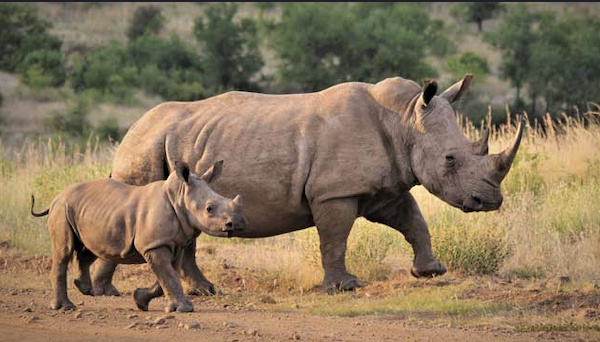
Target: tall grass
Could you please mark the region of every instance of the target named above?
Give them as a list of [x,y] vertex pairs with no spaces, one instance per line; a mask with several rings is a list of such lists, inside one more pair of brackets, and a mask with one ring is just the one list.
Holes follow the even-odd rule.
[[[573,279],[586,281],[600,279],[600,168],[600,122],[598,113],[590,113],[574,118],[563,117],[560,121],[552,122],[549,117],[527,128],[522,145],[511,170],[502,185],[505,198],[502,208],[494,212],[465,214],[431,195],[423,187],[416,187],[411,191],[417,200],[430,227],[435,255],[452,270],[476,273],[500,272],[523,277],[550,277],[567,274]],[[0,145],[0,238],[9,240],[13,244],[32,252],[49,253],[49,243],[44,219],[34,219],[29,214],[30,193],[36,194],[36,209],[41,210],[69,183],[107,177],[115,146],[99,146],[91,141],[82,149],[61,141],[36,141],[17,148]],[[316,285],[322,277],[317,231],[314,228],[271,238],[252,240],[210,238],[201,236],[198,248],[210,247],[227,251],[226,262],[240,269],[252,270],[252,281],[274,287],[303,290]],[[348,268],[363,280],[371,281],[384,279],[400,269],[409,269],[412,258],[412,250],[399,233],[384,226],[359,218],[349,238],[347,258]],[[493,130],[490,142],[490,152],[495,153],[510,145],[516,130],[515,124],[509,121]],[[200,261],[209,277],[215,281],[224,276],[221,265],[205,260]],[[466,135],[473,139],[479,136],[481,129],[458,117]]]

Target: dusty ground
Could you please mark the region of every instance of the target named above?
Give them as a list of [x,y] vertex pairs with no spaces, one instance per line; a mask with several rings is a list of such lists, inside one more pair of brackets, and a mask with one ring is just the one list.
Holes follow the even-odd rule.
[[[51,293],[47,277],[49,262],[48,257],[28,255],[0,246],[0,341],[171,341],[175,340],[216,341],[442,341],[597,341],[600,295],[595,287],[584,291],[560,292],[544,290],[561,284],[526,286],[518,282],[496,281],[494,285],[453,275],[441,280],[420,282],[392,279],[370,285],[355,294],[331,296],[316,291],[302,296],[287,294],[283,291],[266,294],[253,292],[246,294],[234,288],[224,287],[221,294],[213,297],[192,297],[197,312],[165,314],[162,310],[166,302],[162,299],[152,302],[148,313],[137,310],[126,285],[122,297],[91,297],[81,295],[71,287],[69,291],[70,298],[78,307],[76,311],[58,312],[48,309]],[[353,315],[353,311],[391,298],[390,291],[407,293],[407,300],[416,293],[454,287],[461,288],[454,301],[471,301],[475,299],[485,305],[496,302],[511,303],[517,307],[481,314],[467,313],[463,315],[436,309],[409,314],[363,315],[344,317],[314,313],[326,310],[318,303],[338,303],[353,310],[341,311],[341,315]],[[142,266],[129,266],[121,277],[129,277],[145,285],[151,283],[151,277]],[[532,316],[547,316],[554,319],[552,324],[537,325],[532,323],[542,322]],[[564,319],[568,316],[581,318],[566,325]],[[278,303],[269,305],[270,299]],[[390,309],[395,305],[389,300]]]

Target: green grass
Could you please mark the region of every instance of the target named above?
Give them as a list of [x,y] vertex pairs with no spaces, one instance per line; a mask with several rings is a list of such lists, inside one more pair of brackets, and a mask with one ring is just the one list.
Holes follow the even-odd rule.
[[421,287],[409,289],[397,289],[396,293],[380,298],[368,296],[358,296],[352,293],[342,293],[330,296],[318,295],[313,294],[304,296],[296,296],[277,305],[276,310],[285,311],[298,307],[313,314],[343,316],[382,315],[389,315],[409,317],[424,315],[445,317],[450,316],[484,316],[510,310],[513,306],[507,302],[486,302],[475,299],[457,299],[464,290],[465,286],[448,286],[444,287]]

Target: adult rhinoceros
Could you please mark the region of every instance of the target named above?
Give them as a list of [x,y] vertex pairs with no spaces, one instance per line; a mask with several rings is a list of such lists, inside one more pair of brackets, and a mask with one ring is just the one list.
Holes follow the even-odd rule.
[[[468,142],[457,124],[451,104],[465,94],[472,77],[467,76],[436,97],[437,85],[431,81],[422,88],[415,82],[398,77],[386,79],[376,84],[352,82],[340,84],[316,93],[281,95],[271,95],[234,91],[196,102],[169,102],[158,105],[133,124],[117,149],[111,176],[118,180],[138,185],[166,178],[174,167],[174,160],[185,161],[199,174],[219,160],[224,160],[227,170],[213,186],[215,191],[229,197],[242,194],[248,228],[235,236],[249,238],[267,237],[302,229],[316,225],[320,238],[320,246],[325,274],[323,284],[328,289],[349,290],[361,285],[357,278],[346,270],[345,257],[347,238],[356,218],[362,216],[372,221],[385,224],[402,233],[414,249],[413,276],[441,275],[446,272],[445,266],[434,258],[427,225],[409,189],[419,184],[444,201],[467,212],[497,210],[502,202],[500,183],[508,172],[520,143],[523,128],[521,124],[513,145],[501,153],[488,156],[487,133],[478,142]],[[180,273],[190,294],[200,291],[215,292],[195,263],[193,243],[184,253]],[[109,284],[115,266],[105,262],[97,267],[95,283],[107,294],[116,290]]]

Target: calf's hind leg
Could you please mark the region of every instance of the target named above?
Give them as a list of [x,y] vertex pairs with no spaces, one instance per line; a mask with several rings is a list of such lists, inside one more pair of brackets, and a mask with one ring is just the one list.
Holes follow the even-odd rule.
[[191,302],[186,299],[183,290],[178,274],[173,266],[174,258],[169,249],[165,247],[162,247],[153,249],[144,253],[144,257],[157,277],[161,288],[164,290],[169,301],[168,305],[165,309],[166,312],[178,311],[179,312],[189,312],[193,311],[193,306]]
[[79,267],[79,277],[74,280],[74,284],[82,294],[87,295],[92,295],[92,284],[90,274],[90,267],[96,258],[96,256],[90,251],[84,248],[83,250],[76,253],[77,258]]
[[[74,304],[68,299],[66,286],[67,270],[68,264],[72,257],[74,241],[72,230],[68,222],[66,221],[64,211],[52,213],[48,222],[52,248],[52,267],[50,276],[53,288],[53,298],[50,304],[51,309],[57,310],[62,308],[66,310],[75,309]],[[63,216],[58,219],[57,216]]]

